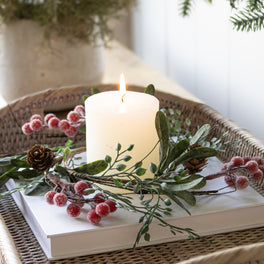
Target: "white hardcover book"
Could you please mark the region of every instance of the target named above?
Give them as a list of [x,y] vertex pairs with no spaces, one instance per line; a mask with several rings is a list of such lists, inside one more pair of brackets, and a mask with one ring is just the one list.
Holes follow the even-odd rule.
[[[91,225],[86,219],[86,215],[90,206],[85,205],[79,217],[72,218],[66,214],[66,207],[58,207],[45,202],[44,197],[38,196],[26,196],[22,192],[18,192],[12,195],[21,211],[43,249],[49,259],[58,259],[117,250],[129,248],[133,247],[137,234],[141,226],[138,222],[140,215],[137,213],[129,212],[123,209],[118,209],[117,211],[102,219],[99,225]],[[191,214],[190,216],[182,209],[176,205],[172,205],[173,211],[173,215],[165,218],[167,222],[176,226],[187,228],[191,228],[201,236],[264,226],[264,197],[257,192],[253,188],[249,187],[246,189],[221,195],[207,196],[197,196],[197,205],[193,207],[186,205]],[[172,235],[169,230],[163,227],[159,226],[157,221],[154,220],[150,228],[151,239],[147,243],[142,237],[139,246],[149,245],[178,240],[187,238],[185,234]],[[226,186],[223,177],[207,182],[206,190],[214,190]],[[205,171],[217,171],[221,168],[221,164],[215,160],[209,162],[210,166]],[[16,187],[16,184],[12,179],[6,184],[9,189]],[[137,202],[137,195],[135,195],[135,202]],[[224,191],[233,190],[229,188]]]

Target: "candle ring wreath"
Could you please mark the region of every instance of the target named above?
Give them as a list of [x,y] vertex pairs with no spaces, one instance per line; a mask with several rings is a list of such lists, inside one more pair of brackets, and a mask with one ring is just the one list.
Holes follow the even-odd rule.
[[[0,159],[0,185],[4,184],[11,178],[17,180],[20,186],[0,194],[0,198],[23,189],[26,195],[45,193],[45,199],[50,204],[54,204],[60,207],[67,206],[66,210],[69,216],[76,217],[80,216],[81,208],[86,204],[90,207],[86,217],[89,223],[98,224],[102,218],[120,208],[126,210],[139,213],[138,223],[141,223],[134,245],[135,248],[142,237],[149,242],[151,235],[148,228],[154,219],[163,227],[167,227],[173,235],[180,233],[186,233],[190,239],[198,238],[203,239],[190,228],[178,227],[167,222],[165,218],[170,216],[173,210],[171,205],[174,203],[185,210],[187,214],[191,214],[186,205],[196,206],[196,196],[205,195],[219,195],[246,188],[249,184],[248,178],[258,181],[262,179],[264,170],[262,157],[243,157],[235,156],[227,163],[223,164],[221,170],[203,177],[200,173],[207,165],[209,158],[217,155],[218,151],[224,151],[227,144],[232,144],[233,147],[239,147],[237,141],[231,142],[226,141],[228,133],[224,133],[220,138],[210,138],[211,128],[209,124],[204,124],[192,135],[188,128],[191,122],[189,118],[181,120],[180,111],[173,113],[175,118],[168,118],[166,114],[170,109],[157,111],[155,124],[159,140],[150,152],[143,159],[136,162],[130,167],[125,164],[131,160],[134,144],[123,147],[119,142],[116,146],[116,157],[111,157],[107,154],[104,159],[88,163],[75,164],[81,158],[76,155],[86,151],[85,147],[79,147],[70,140],[63,146],[51,148],[47,146],[35,145],[27,153]],[[67,120],[60,120],[52,113],[46,115],[44,125],[40,115],[32,115],[30,122],[23,125],[22,130],[27,135],[42,129],[60,129],[70,137],[75,135],[78,130],[85,131],[85,108],[81,105],[77,105],[74,110],[68,113]],[[143,166],[144,160],[156,147],[160,147],[160,159],[159,164],[151,163],[149,169],[153,176],[146,178],[141,177],[147,172]],[[222,176],[227,186],[214,190],[202,190],[208,181]],[[153,85],[149,85],[144,92],[154,95],[155,89]],[[128,192],[111,192],[108,187],[114,187],[118,190],[124,190]],[[92,93],[99,93],[98,89],[93,88]],[[135,196],[140,203],[134,203]]]

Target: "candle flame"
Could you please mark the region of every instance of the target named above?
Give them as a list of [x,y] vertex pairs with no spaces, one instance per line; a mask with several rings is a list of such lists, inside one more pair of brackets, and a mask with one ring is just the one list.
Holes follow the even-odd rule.
[[123,103],[123,99],[126,93],[126,84],[124,75],[123,72],[120,76],[120,89],[121,99]]

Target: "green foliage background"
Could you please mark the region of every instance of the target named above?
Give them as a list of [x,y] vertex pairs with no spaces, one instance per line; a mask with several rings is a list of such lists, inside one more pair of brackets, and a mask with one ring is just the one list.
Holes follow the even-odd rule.
[[105,41],[112,37],[112,30],[108,23],[111,18],[120,18],[120,10],[128,8],[136,2],[133,0],[56,0],[0,0],[0,15],[3,23],[8,23],[23,19],[28,19],[37,22],[44,27],[46,39],[50,37],[53,32],[61,36],[66,37],[70,40],[79,39],[93,44],[98,35]]

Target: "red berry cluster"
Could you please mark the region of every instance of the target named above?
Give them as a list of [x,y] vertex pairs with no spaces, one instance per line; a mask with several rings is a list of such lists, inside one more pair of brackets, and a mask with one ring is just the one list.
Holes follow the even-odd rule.
[[105,199],[102,193],[97,193],[94,197],[94,201],[96,204],[93,209],[90,210],[87,214],[87,219],[90,223],[94,224],[98,224],[101,220],[103,216],[104,217],[108,215],[108,214],[116,211],[117,209],[116,204],[114,201]]
[[[73,184],[64,184],[59,180],[54,178],[52,181],[56,183],[56,187],[52,191],[48,191],[45,195],[45,199],[47,203],[56,205],[62,207],[66,205],[69,200],[69,203],[66,210],[68,215],[72,217],[76,217],[80,215],[81,209],[85,203],[89,203],[90,207],[91,208],[87,214],[87,219],[90,223],[94,224],[98,224],[101,220],[101,218],[107,216],[108,214],[117,210],[116,204],[115,202],[104,197],[102,193],[98,193],[94,195],[94,197],[86,199],[85,200],[84,195],[87,195],[85,190],[93,187],[90,184],[84,181],[79,181]],[[73,187],[74,191],[75,192],[71,192],[69,186]],[[57,192],[58,189],[61,192]]]
[[[252,158],[247,156],[245,157],[236,156],[231,158],[230,162],[223,164],[222,168],[220,169],[224,172],[226,172],[225,181],[229,186],[236,186],[238,190],[239,189],[245,189],[249,184],[248,176],[250,178],[253,180],[258,181],[262,179],[263,178],[264,170],[264,162],[262,158],[258,156]],[[237,176],[236,174],[238,170],[242,170],[242,171],[247,173],[248,177],[242,175]]]
[[30,122],[25,123],[22,127],[22,131],[25,135],[29,135],[36,131],[41,131],[39,130],[47,128],[52,129],[59,129],[63,132],[69,137],[73,137],[77,134],[78,130],[85,122],[85,110],[84,106],[80,105],[77,105],[74,109],[74,110],[69,112],[67,115],[67,119],[65,119],[61,120],[52,113],[47,114],[44,118],[44,123],[41,116],[36,114],[35,114],[30,118]]

